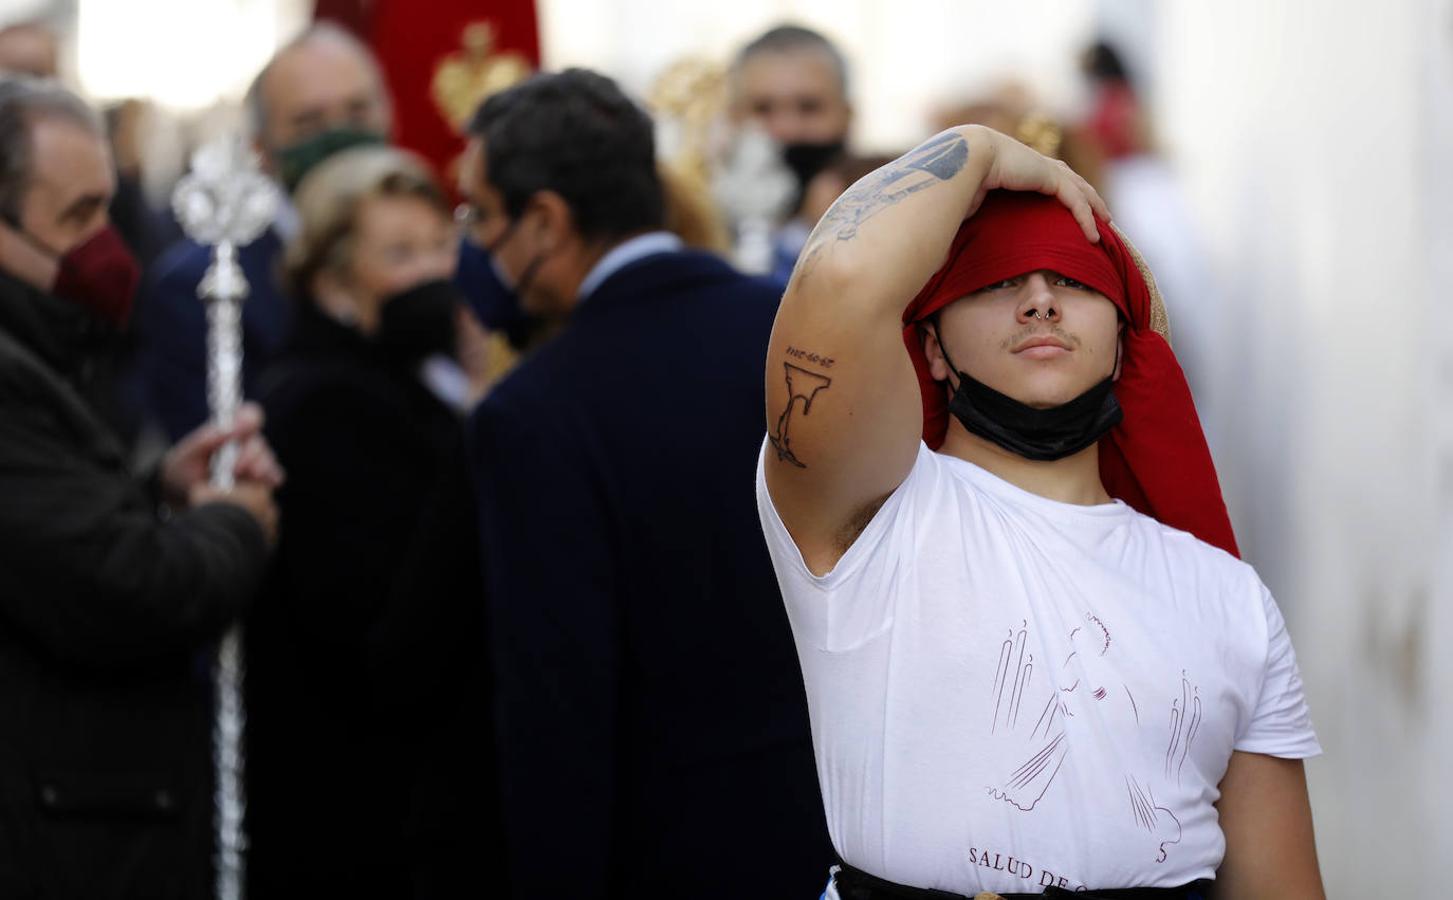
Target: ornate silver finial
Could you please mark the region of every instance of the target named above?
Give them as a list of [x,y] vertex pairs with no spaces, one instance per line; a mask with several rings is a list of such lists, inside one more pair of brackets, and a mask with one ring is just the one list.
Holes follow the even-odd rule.
[[736,231],[735,261],[740,268],[752,274],[771,271],[773,259],[772,235],[780,220],[790,212],[790,206],[797,190],[796,180],[783,162],[778,147],[766,133],[754,126],[745,126],[736,134],[728,151],[725,162],[713,181],[713,192],[718,203],[733,223]]
[[[249,293],[245,275],[237,262],[237,249],[257,239],[273,222],[282,198],[276,184],[261,172],[256,155],[237,138],[225,138],[200,147],[193,155],[191,172],[179,182],[172,196],[173,209],[188,238],[214,248],[213,259],[199,286],[199,297],[208,302],[207,393],[213,420],[220,427],[230,427],[241,402],[242,341],[240,304]],[[213,458],[212,483],[223,488],[230,487],[238,448],[229,442]]]
[[[199,298],[207,303],[207,396],[213,421],[218,427],[230,429],[241,403],[242,343],[241,304],[249,292],[245,275],[237,260],[237,250],[256,239],[272,224],[282,198],[276,184],[261,172],[255,155],[237,138],[228,138],[201,147],[192,157],[192,171],[178,183],[172,198],[173,209],[186,234],[198,243],[213,247],[213,259],[198,288]],[[214,763],[216,774],[214,822],[216,830],[216,892],[219,900],[241,900],[244,894],[246,837],[243,825],[245,806],[243,739],[245,716],[242,697],[243,665],[241,627],[234,624],[222,639],[215,664]],[[239,448],[230,441],[212,458],[211,481],[216,487],[231,488]]]
[[172,199],[173,209],[187,236],[201,244],[214,246],[226,243],[242,247],[259,237],[273,221],[280,203],[280,192],[276,184],[261,172],[256,155],[238,139],[229,138],[212,142],[199,148],[192,156],[190,172],[176,186]]

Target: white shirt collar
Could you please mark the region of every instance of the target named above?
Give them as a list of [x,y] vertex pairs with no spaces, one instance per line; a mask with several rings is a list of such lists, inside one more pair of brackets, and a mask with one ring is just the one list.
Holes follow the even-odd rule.
[[678,236],[668,231],[661,230],[642,234],[624,241],[610,250],[599,260],[582,281],[577,297],[577,302],[583,302],[611,276],[628,265],[646,257],[680,250],[684,244]]

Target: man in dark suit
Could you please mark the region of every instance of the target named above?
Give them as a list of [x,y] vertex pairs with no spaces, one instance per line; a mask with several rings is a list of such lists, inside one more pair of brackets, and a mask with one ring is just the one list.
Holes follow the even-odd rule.
[[[290,194],[308,170],[335,151],[362,143],[385,141],[391,127],[391,109],[383,79],[372,54],[359,40],[337,26],[324,23],[315,25],[278,51],[249,88],[246,107],[256,146],[265,167]],[[211,249],[185,240],[163,253],[148,276],[138,308],[139,367],[147,411],[174,440],[206,420],[205,309],[196,292],[210,261]],[[290,328],[291,307],[278,279],[282,248],[292,232],[293,211],[285,206],[272,228],[237,253],[251,291],[243,305],[244,395],[255,396],[260,372],[281,348]]]
[[607,78],[583,70],[537,77],[486,102],[475,116],[461,174],[474,239],[488,248],[529,314],[569,318],[561,333],[534,353],[484,401],[471,424],[496,642],[501,765],[513,895],[519,898],[814,897],[831,856],[815,783],[801,677],[749,491],[762,438],[764,354],[777,299],[774,289],[707,254],[690,251],[665,230],[650,119]]

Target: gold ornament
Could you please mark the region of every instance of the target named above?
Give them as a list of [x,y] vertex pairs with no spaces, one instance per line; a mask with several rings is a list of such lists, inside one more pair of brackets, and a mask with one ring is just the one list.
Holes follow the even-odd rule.
[[520,83],[530,76],[532,69],[526,58],[515,52],[495,53],[495,31],[490,23],[481,21],[469,24],[463,31],[461,42],[462,50],[449,54],[437,66],[432,82],[432,98],[443,116],[457,130],[462,130],[482,102],[492,95]]
[[654,81],[647,97],[648,105],[666,131],[666,146],[661,148],[672,167],[689,179],[705,182],[708,177],[714,134],[725,114],[727,93],[725,67],[702,57],[685,57],[667,67]]
[[1015,138],[1043,155],[1053,158],[1059,158],[1063,137],[1062,128],[1054,119],[1042,113],[1032,112],[1024,114],[1017,124]]

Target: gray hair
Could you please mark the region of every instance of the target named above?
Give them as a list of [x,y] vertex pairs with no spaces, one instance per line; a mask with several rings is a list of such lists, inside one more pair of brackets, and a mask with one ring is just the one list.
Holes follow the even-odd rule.
[[55,81],[27,76],[0,76],[0,217],[12,224],[18,224],[25,195],[30,185],[32,174],[32,126],[38,119],[51,118],[69,122],[101,137],[106,133],[98,115],[81,99]]
[[313,24],[277,50],[251,82],[245,96],[244,105],[247,126],[252,137],[259,138],[263,136],[267,121],[268,110],[264,87],[268,76],[279,59],[305,45],[320,41],[330,41],[355,51],[365,63],[372,74],[378,89],[387,99],[383,72],[370,48],[353,33],[331,21],[323,20]]
[[849,94],[849,74],[846,59],[836,45],[821,33],[799,25],[784,24],[772,28],[750,42],[740,50],[731,64],[730,71],[733,81],[748,61],[760,55],[769,53],[786,54],[805,51],[822,53],[828,60],[838,78],[844,98]]

